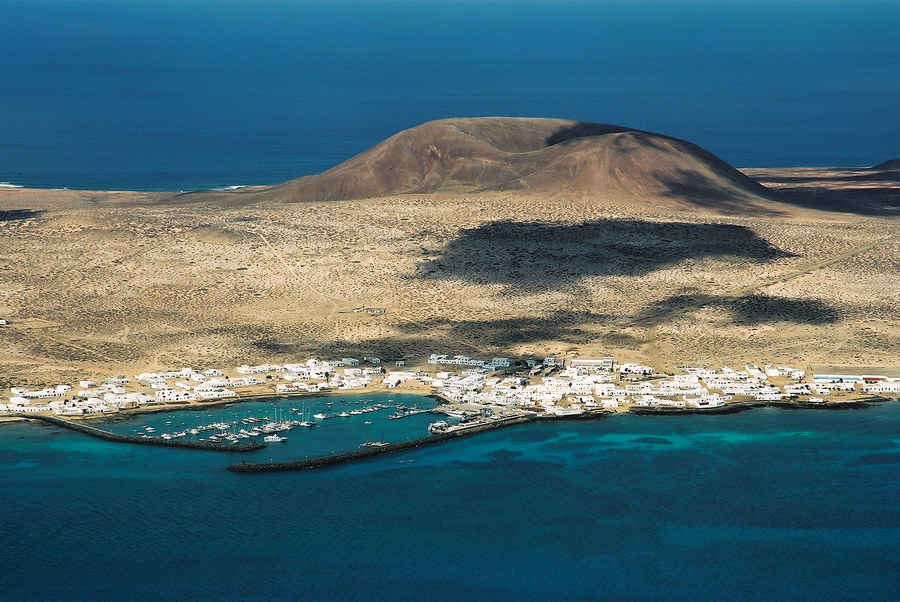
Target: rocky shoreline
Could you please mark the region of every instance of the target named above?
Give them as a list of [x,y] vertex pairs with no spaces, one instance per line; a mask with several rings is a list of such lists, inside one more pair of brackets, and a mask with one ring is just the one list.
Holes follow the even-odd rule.
[[834,411],[860,409],[868,408],[871,403],[888,401],[887,398],[873,396],[862,400],[831,402],[818,404],[805,402],[785,401],[756,401],[738,402],[710,408],[677,408],[653,406],[634,406],[628,409],[628,413],[636,415],[700,415],[704,414],[717,415],[735,414],[759,408],[772,408],[792,410],[830,410]]

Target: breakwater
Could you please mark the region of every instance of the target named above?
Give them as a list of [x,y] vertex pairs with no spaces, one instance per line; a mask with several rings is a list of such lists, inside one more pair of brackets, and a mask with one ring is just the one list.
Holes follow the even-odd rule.
[[527,415],[495,420],[488,423],[479,424],[447,432],[438,433],[415,439],[333,454],[325,456],[295,461],[264,463],[251,463],[244,461],[230,466],[226,469],[233,472],[248,473],[305,470],[330,466],[401,451],[420,448],[499,428],[533,421],[538,418],[534,415]]
[[193,441],[144,437],[114,433],[83,424],[76,423],[53,416],[17,414],[15,416],[31,420],[37,420],[79,432],[89,436],[108,441],[135,444],[194,449],[210,451],[241,452],[253,451],[267,447],[259,442],[250,442],[242,444],[226,444],[209,441]]
[[860,409],[868,407],[870,402],[882,401],[882,398],[870,398],[865,400],[822,403],[818,404],[805,402],[779,401],[755,401],[731,403],[721,406],[705,408],[696,408],[653,406],[632,406],[627,412],[637,415],[714,415],[734,414],[758,408],[773,408],[795,410],[830,410],[834,411]]

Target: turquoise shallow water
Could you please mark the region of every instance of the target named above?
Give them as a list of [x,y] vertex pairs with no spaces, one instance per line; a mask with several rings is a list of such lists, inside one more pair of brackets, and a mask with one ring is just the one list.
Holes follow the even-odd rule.
[[[224,598],[411,599],[433,598],[514,599],[897,599],[900,563],[900,404],[892,403],[845,412],[760,410],[730,416],[616,417],[601,421],[522,425],[428,448],[317,471],[239,476],[223,469],[238,458],[228,454],[107,443],[45,426],[19,425],[0,428],[0,564],[0,596],[6,599]],[[348,423],[330,433],[337,445],[365,438]],[[422,426],[408,419],[387,422],[416,434]],[[288,432],[292,446],[304,443],[296,430]]]

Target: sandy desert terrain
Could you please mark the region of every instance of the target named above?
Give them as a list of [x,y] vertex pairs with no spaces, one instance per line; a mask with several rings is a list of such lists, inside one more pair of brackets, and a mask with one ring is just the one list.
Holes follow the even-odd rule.
[[[556,354],[617,357],[669,369],[679,364],[742,365],[746,362],[895,368],[900,362],[900,226],[896,212],[898,182],[860,170],[746,170],[782,197],[759,198],[743,205],[735,197],[720,205],[613,192],[601,195],[552,188],[396,194],[370,199],[292,202],[270,189],[185,195],[0,189],[0,315],[11,323],[0,328],[0,379],[25,386],[70,382],[75,378],[189,365],[196,368],[319,357],[374,356],[416,364],[432,353],[514,356]],[[387,308],[384,316],[352,312],[362,306]]]

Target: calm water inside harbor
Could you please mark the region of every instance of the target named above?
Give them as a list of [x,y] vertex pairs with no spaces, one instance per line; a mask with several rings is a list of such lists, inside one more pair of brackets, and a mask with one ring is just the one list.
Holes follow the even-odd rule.
[[[253,462],[286,461],[320,456],[357,449],[367,441],[397,442],[426,436],[428,423],[448,418],[430,413],[414,413],[436,407],[435,399],[405,394],[373,393],[365,395],[338,395],[323,397],[246,402],[203,411],[166,412],[134,416],[123,422],[91,423],[99,428],[122,434],[160,437],[166,434],[184,440],[209,440],[210,436],[247,434],[255,429],[285,437],[285,441],[268,444],[267,449],[248,453],[244,459]],[[276,424],[293,423],[289,430],[265,431],[268,423]],[[263,436],[238,439],[237,446],[246,441],[263,442]],[[316,427],[304,427],[295,423],[309,420],[316,423]]]
[[[219,598],[418,599],[439,597],[493,599],[626,598],[707,599],[897,599],[900,531],[900,403],[887,403],[856,411],[792,411],[765,409],[729,416],[618,416],[602,421],[520,425],[433,447],[315,471],[242,475],[224,470],[241,455],[109,443],[48,426],[19,424],[0,428],[0,563],[0,597],[7,599]],[[365,415],[327,421],[319,428],[288,432],[289,440],[271,453],[295,455],[306,450],[356,445],[365,438]],[[389,422],[371,413],[373,426],[385,426],[385,437],[420,436],[429,414]],[[112,425],[122,430],[192,417],[186,412],[139,417],[136,422]],[[256,409],[239,405],[219,410],[222,415],[272,409],[261,402]],[[429,399],[402,396],[406,405]],[[265,450],[245,455],[250,460],[271,452]]]

